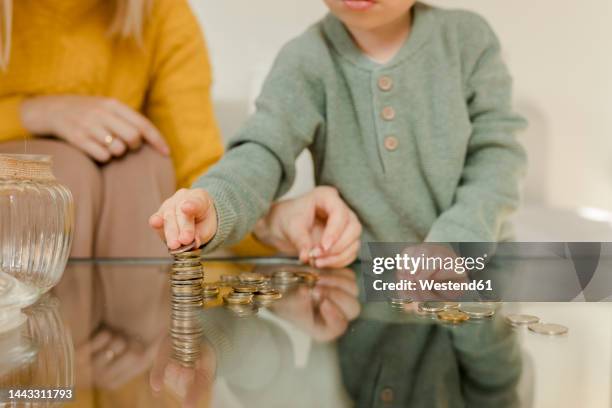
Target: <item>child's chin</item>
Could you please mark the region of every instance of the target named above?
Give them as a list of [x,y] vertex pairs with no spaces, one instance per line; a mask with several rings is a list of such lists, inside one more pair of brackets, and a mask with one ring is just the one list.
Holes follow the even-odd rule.
[[360,30],[372,30],[382,25],[383,24],[370,16],[364,15],[357,16],[353,15],[348,16],[344,15],[342,16],[338,16],[341,21],[348,27]]

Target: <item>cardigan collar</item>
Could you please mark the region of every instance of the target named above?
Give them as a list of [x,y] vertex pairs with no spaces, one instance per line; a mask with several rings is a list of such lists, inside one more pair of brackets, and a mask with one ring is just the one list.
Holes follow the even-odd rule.
[[391,60],[384,64],[381,64],[371,59],[364,54],[355,43],[347,29],[339,19],[329,12],[323,21],[323,30],[337,52],[352,63],[357,66],[367,70],[374,70],[382,68],[391,68],[400,64],[418,52],[429,39],[432,29],[433,21],[434,17],[431,11],[431,7],[422,3],[418,2],[413,6],[413,20],[410,34],[398,52]]

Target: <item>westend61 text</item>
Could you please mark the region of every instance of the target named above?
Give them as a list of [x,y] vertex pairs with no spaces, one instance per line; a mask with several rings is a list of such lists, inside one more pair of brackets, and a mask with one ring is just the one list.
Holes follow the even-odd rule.
[[415,281],[409,280],[402,280],[395,282],[385,282],[381,280],[375,280],[373,283],[374,290],[379,291],[463,291],[493,291],[491,280],[476,280],[468,282],[460,282],[448,281],[442,282],[435,280],[419,280]]

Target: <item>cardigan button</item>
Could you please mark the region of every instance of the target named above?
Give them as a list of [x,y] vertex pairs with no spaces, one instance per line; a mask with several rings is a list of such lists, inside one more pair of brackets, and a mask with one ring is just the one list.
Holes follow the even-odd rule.
[[394,119],[395,117],[395,112],[394,108],[390,106],[385,106],[387,107],[384,107],[381,113],[382,118],[385,120],[390,121]]
[[389,91],[392,89],[393,85],[393,80],[388,76],[381,76],[378,80],[378,86],[380,90],[385,91]]
[[384,144],[385,148],[389,151],[393,151],[397,149],[399,144],[399,143],[398,139],[394,136],[387,136],[384,140]]
[[394,392],[392,388],[388,387],[386,387],[381,391],[380,396],[381,401],[386,404],[390,404],[393,403],[394,399]]

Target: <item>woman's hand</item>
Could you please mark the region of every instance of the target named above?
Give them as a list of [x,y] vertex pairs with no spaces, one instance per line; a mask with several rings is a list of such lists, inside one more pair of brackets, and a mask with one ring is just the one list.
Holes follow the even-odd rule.
[[210,241],[217,232],[217,219],[216,210],[212,199],[204,189],[181,189],[163,203],[159,210],[149,218],[149,224],[166,243],[169,249],[176,249],[183,245],[188,245],[195,241],[196,248]]
[[333,268],[340,268],[348,265],[356,259],[360,246],[360,239],[362,228],[358,218],[342,199],[335,188],[325,186],[321,186],[302,196],[295,199],[280,201],[273,204],[268,214],[258,222],[255,228],[255,235],[263,242],[274,247],[280,251],[289,255],[298,255],[301,261],[320,268],[328,267]]
[[169,149],[159,132],[151,122],[141,114],[115,99],[92,96],[68,95],[50,95],[30,98],[25,100],[21,107],[21,116],[23,125],[30,133],[38,135],[53,135],[64,140],[80,149],[99,162],[106,162],[113,157],[118,157],[126,153],[128,149],[133,150],[138,148],[143,141],[150,143],[156,150],[165,155],[169,155]]

